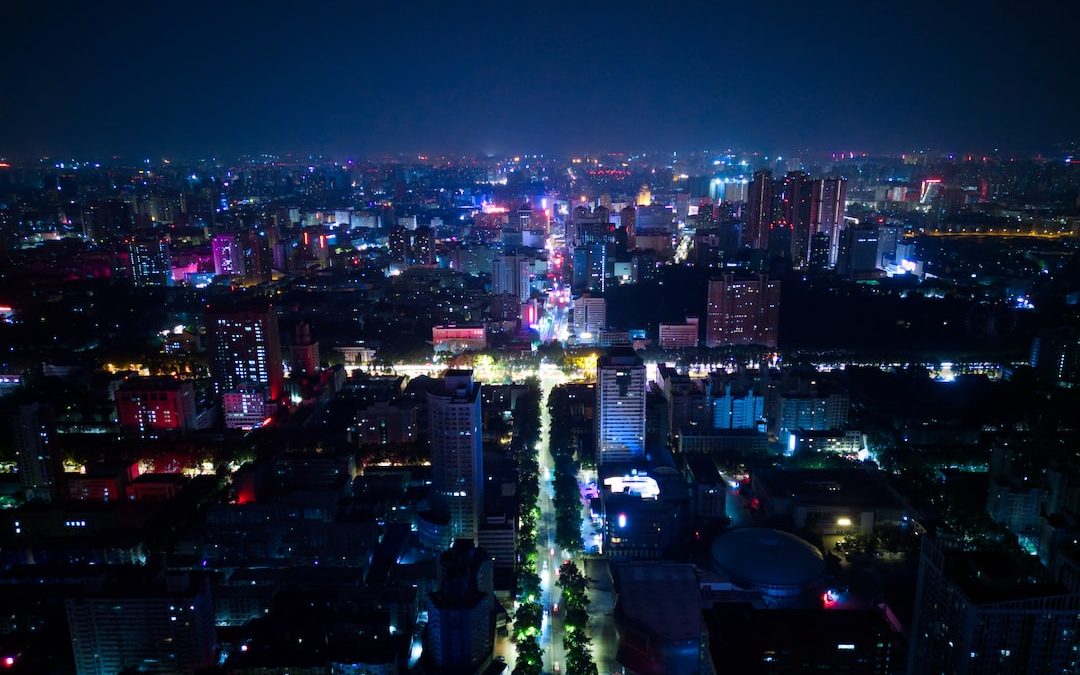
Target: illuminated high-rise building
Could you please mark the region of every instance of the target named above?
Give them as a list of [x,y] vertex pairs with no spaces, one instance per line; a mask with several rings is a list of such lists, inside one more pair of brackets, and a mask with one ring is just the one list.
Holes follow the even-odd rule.
[[257,309],[212,309],[207,316],[208,350],[212,379],[215,391],[219,394],[239,390],[242,385],[263,385],[272,401],[281,397],[283,389],[282,357],[275,309],[271,306]]
[[519,302],[526,302],[531,295],[532,259],[528,256],[512,254],[496,254],[492,261],[492,291],[494,295],[510,295],[517,298]]
[[707,305],[706,346],[711,347],[731,345],[758,345],[770,347],[777,347],[781,283],[763,274],[751,279],[737,279],[731,274],[725,274],[722,278],[710,280],[708,288]]
[[642,186],[638,193],[636,200],[636,206],[652,206],[652,195],[650,187],[647,185],[642,185]]
[[596,402],[597,464],[633,462],[644,457],[645,447],[646,373],[644,363],[631,347],[612,347],[608,354],[599,359],[597,367]]
[[599,339],[601,331],[606,328],[606,298],[584,295],[575,299],[572,311],[575,341],[579,344],[596,344]]
[[573,271],[572,286],[575,291],[594,293],[601,293],[605,292],[608,265],[607,244],[599,242],[594,242],[576,247],[573,251]]
[[785,227],[791,232],[791,259],[796,266],[802,266],[809,260],[812,231],[811,222],[813,198],[812,182],[807,173],[800,171],[790,171],[784,177],[780,196],[781,226]]
[[171,280],[171,262],[168,242],[163,239],[154,238],[152,239],[133,240],[128,243],[131,279],[134,286],[142,287],[168,286]]
[[389,256],[392,263],[404,264],[408,263],[409,258],[410,238],[409,233],[403,226],[395,226],[390,229],[389,236]]
[[423,266],[429,266],[435,264],[436,254],[435,235],[433,227],[426,226],[420,226],[412,233],[412,245],[410,248],[410,263],[414,265]]
[[811,212],[812,233],[824,235],[823,239],[828,242],[828,266],[833,268],[836,264],[839,249],[840,233],[843,226],[846,206],[846,178],[825,178],[813,181],[812,214]]
[[762,169],[754,172],[753,177],[748,189],[747,218],[746,227],[744,231],[744,243],[753,249],[764,249],[768,247],[769,231],[773,223],[774,203],[774,183],[771,171],[766,169]]
[[483,511],[483,468],[480,383],[474,383],[472,370],[449,370],[427,393],[432,451],[432,481],[437,503],[450,513],[450,538],[475,540]]
[[245,272],[245,261],[244,250],[236,233],[218,233],[212,239],[212,252],[216,276],[243,276]]

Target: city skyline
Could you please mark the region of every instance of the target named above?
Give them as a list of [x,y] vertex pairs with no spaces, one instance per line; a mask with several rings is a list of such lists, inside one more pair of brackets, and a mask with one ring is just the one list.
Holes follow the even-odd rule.
[[793,2],[338,2],[14,2],[0,66],[0,608],[0,672],[16,675],[261,675],[265,673],[420,675],[677,675],[827,672],[873,675],[1080,673],[1080,125],[1080,52],[1074,47],[1080,4]]

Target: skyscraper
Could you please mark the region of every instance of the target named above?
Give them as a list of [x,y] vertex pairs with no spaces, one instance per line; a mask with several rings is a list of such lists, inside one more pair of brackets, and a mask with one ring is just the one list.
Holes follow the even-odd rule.
[[813,185],[812,212],[811,217],[812,225],[811,229],[813,234],[822,234],[828,242],[828,267],[836,266],[841,231],[846,211],[846,178],[825,178],[814,180]]
[[133,285],[139,287],[168,286],[171,280],[171,267],[169,245],[165,239],[153,239],[131,240],[128,245],[130,262],[130,272]]
[[612,462],[630,462],[644,457],[646,390],[646,374],[644,362],[630,347],[613,347],[609,353],[598,360],[596,393],[597,465]]
[[526,256],[511,254],[498,254],[493,257],[492,266],[492,291],[494,295],[506,294],[517,298],[519,302],[526,302],[531,294],[531,259]]
[[780,281],[770,280],[767,275],[759,275],[756,279],[736,280],[733,274],[725,274],[722,278],[710,280],[708,288],[707,305],[706,346],[711,347],[730,345],[759,345],[770,347],[777,347],[781,285]]
[[606,285],[606,274],[608,266],[607,243],[595,242],[576,247],[573,252],[573,275],[572,286],[575,291],[594,293],[604,293]]
[[57,495],[58,485],[63,476],[62,459],[56,441],[55,425],[51,408],[43,404],[34,403],[19,406],[12,419],[15,433],[15,443],[20,482],[25,492],[27,500],[51,501]]
[[472,370],[448,370],[443,378],[427,393],[432,451],[432,479],[437,502],[448,510],[450,517],[451,539],[475,540],[483,509],[483,468],[480,384],[474,382]]
[[746,228],[744,232],[744,243],[751,248],[764,249],[768,247],[769,230],[773,221],[774,199],[773,195],[774,183],[771,171],[766,169],[762,169],[754,172],[753,177],[748,189],[747,219]]
[[243,276],[245,272],[245,261],[244,250],[240,243],[239,238],[235,233],[218,233],[212,239],[212,252],[216,275],[227,276]]
[[781,224],[791,231],[791,260],[797,266],[803,266],[810,257],[811,224],[813,193],[811,180],[804,171],[792,171],[787,173],[782,182],[781,205]]
[[239,390],[242,385],[261,385],[267,387],[267,396],[274,401],[281,396],[283,385],[282,358],[276,311],[272,306],[253,309],[215,309],[208,312],[208,350],[212,379],[216,393]]

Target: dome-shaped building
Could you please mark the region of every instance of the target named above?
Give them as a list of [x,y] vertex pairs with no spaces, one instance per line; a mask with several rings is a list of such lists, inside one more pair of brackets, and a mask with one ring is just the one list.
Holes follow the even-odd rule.
[[729,530],[716,537],[711,547],[712,559],[717,570],[729,576],[734,583],[775,598],[793,598],[811,589],[821,578],[825,569],[823,555],[816,547],[795,535],[775,529],[750,527]]

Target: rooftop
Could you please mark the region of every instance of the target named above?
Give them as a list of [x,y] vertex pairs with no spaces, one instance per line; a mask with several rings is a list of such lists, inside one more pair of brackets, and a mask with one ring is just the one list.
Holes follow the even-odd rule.
[[822,554],[817,548],[795,535],[775,529],[751,527],[728,530],[716,537],[711,548],[714,560],[719,567],[740,583],[763,584],[773,586],[800,586],[814,581],[822,575],[825,566]]
[[841,505],[850,507],[865,506],[882,506],[901,507],[900,503],[876,473],[860,469],[834,469],[774,470],[753,471],[752,478],[755,488],[777,497],[791,498],[805,503]]
[[983,605],[1035,599],[1069,594],[1064,586],[1046,579],[1041,570],[1032,570],[1031,566],[1026,566],[1015,556],[1003,551],[950,551],[945,554],[945,573],[957,586],[966,595],[977,605]]
[[667,641],[695,640],[700,638],[702,630],[701,592],[697,574],[694,565],[662,562],[618,563],[612,566],[615,591],[617,595],[616,612],[620,618],[633,623],[656,639]]

